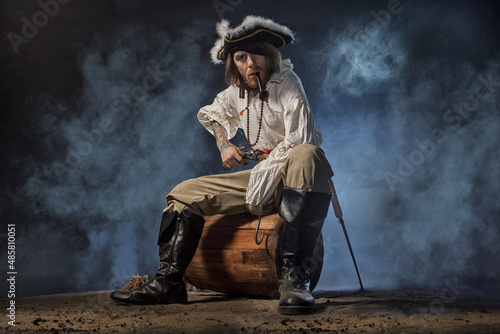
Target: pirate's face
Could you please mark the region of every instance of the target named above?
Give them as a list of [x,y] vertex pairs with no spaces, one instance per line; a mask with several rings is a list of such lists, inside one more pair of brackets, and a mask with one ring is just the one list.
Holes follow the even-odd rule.
[[270,75],[268,67],[268,57],[261,55],[259,55],[240,50],[234,53],[233,58],[234,62],[236,65],[240,74],[249,87],[253,89],[258,89],[259,87],[257,76],[258,72],[260,77],[263,86],[265,86],[269,79]]

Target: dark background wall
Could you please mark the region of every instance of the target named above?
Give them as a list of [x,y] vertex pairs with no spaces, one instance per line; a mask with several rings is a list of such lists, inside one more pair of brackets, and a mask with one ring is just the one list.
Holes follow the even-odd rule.
[[[236,25],[247,14],[267,16],[290,27],[299,37],[295,44],[282,49],[283,57],[291,58],[302,80],[324,141],[323,146],[336,173],[335,182],[366,289],[415,288],[500,296],[499,269],[500,118],[498,97],[500,88],[499,13],[494,1],[226,1],[143,1],[67,0],[17,1],[2,1],[1,100],[2,172],[0,202],[2,255],[7,251],[7,223],[16,225],[17,296],[76,291],[112,289],[121,286],[134,273],[155,274],[157,262],[156,238],[165,195],[184,178],[223,172],[213,138],[196,121],[196,112],[224,88],[223,67],[212,64],[208,53],[215,40],[215,23],[224,17]],[[325,226],[326,258],[319,289],[357,289],[357,280],[341,230],[331,210]],[[7,272],[5,255],[0,262],[3,274]],[[239,134],[234,143],[244,142]]]

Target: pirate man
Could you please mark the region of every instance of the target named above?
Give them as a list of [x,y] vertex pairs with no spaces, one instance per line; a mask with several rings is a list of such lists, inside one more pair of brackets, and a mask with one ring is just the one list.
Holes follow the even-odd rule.
[[250,146],[265,158],[251,169],[236,172],[205,176],[185,181],[176,186],[166,197],[167,207],[163,213],[158,241],[160,262],[157,274],[143,286],[130,292],[116,291],[110,295],[113,300],[130,304],[154,304],[187,303],[187,295],[183,277],[185,271],[195,253],[204,224],[204,216],[219,214],[229,215],[247,212],[257,215],[269,214],[275,207],[279,208],[279,214],[286,222],[282,230],[280,250],[281,262],[279,280],[279,300],[278,311],[283,314],[303,314],[312,312],[317,308],[309,287],[309,267],[331,200],[333,172],[321,148],[322,136],[315,128],[315,122],[300,80],[293,70],[290,60],[283,60],[278,49],[294,41],[294,33],[288,28],[263,17],[247,16],[239,26],[231,29],[227,20],[220,21],[216,26],[219,37],[211,51],[212,61],[217,64],[225,63],[228,88],[218,94],[212,104],[202,107],[198,114],[199,121],[214,136],[221,155],[222,163],[227,170],[248,162],[242,156],[241,150],[229,141],[236,133],[238,128],[243,129]]

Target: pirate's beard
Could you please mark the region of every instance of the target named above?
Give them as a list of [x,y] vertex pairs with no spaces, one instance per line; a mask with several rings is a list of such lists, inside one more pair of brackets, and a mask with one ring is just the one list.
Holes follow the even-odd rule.
[[[241,88],[254,94],[257,94],[262,93],[263,90],[266,90],[266,86],[263,83],[263,77],[262,72],[263,74],[264,70],[261,70],[255,73],[258,73],[247,80],[244,80],[242,75],[240,73],[240,81],[242,84],[240,88]],[[268,74],[268,79],[270,78],[272,74]]]

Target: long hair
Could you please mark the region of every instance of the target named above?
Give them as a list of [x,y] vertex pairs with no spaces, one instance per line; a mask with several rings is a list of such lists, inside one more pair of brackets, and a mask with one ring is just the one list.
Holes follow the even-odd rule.
[[[268,57],[268,68],[271,74],[281,71],[282,64],[282,60],[280,52],[272,44],[265,42],[259,42],[255,44],[263,50],[264,56]],[[246,83],[241,76],[235,63],[234,62],[232,54],[227,57],[226,65],[226,69],[225,76],[227,85],[234,85],[241,89],[242,88],[246,90],[252,90]]]

